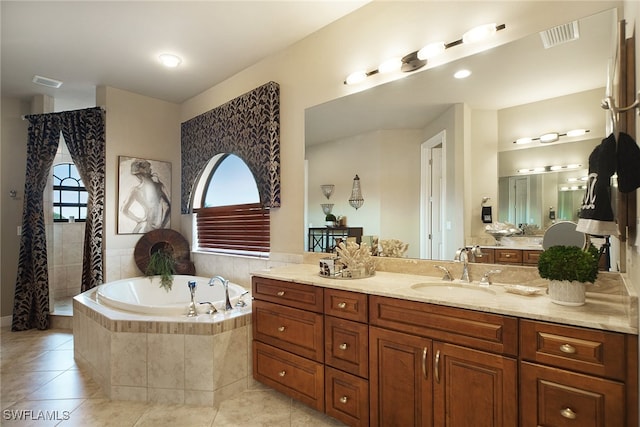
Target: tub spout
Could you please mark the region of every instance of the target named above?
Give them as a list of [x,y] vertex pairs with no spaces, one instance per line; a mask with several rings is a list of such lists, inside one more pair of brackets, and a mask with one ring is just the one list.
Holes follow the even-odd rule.
[[196,305],[194,300],[196,287],[197,286],[196,281],[189,281],[188,284],[189,289],[191,298],[187,315],[187,317],[194,317],[198,315],[196,308]]
[[220,276],[213,276],[209,281],[209,285],[212,286],[214,285],[216,281],[220,281],[224,288],[225,296],[225,311],[229,311],[233,308],[230,302],[229,293],[228,287],[229,281]]

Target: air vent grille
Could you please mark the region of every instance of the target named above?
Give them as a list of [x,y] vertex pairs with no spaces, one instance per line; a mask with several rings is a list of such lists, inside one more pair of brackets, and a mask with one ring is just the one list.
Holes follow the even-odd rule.
[[53,79],[36,75],[35,74],[32,81],[37,84],[48,87],[55,88],[59,88],[62,86],[63,82]]
[[554,27],[540,33],[541,38],[545,49],[546,49],[565,43],[579,39],[579,28],[578,21],[574,21],[569,23]]

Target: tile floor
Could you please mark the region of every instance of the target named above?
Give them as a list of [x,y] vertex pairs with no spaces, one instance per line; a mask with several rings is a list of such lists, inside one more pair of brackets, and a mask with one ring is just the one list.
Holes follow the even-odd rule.
[[11,332],[9,327],[1,327],[0,332],[0,402],[3,410],[0,416],[0,426],[74,426],[89,427],[112,426],[116,427],[143,426],[163,427],[184,426],[343,426],[339,422],[307,407],[271,389],[263,388],[249,390],[223,402],[217,407],[205,407],[108,400],[91,378],[76,365],[73,356],[73,335],[69,329],[52,329],[45,331],[32,330],[20,332]]

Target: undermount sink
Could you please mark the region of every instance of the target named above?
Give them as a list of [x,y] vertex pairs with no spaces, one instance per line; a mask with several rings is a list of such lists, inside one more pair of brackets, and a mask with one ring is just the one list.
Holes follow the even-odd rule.
[[461,282],[446,282],[433,282],[419,283],[411,285],[411,289],[435,296],[460,296],[480,293],[494,295],[497,293],[489,287],[481,286],[477,284]]

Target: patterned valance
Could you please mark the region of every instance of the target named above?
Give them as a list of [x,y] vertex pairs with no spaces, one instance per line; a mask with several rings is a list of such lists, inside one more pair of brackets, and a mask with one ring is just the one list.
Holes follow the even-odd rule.
[[280,207],[280,139],[279,84],[270,82],[181,124],[181,210],[183,214],[189,213],[190,202],[196,181],[211,158],[217,154],[226,153],[234,154],[244,160],[255,177],[262,205],[266,207]]

